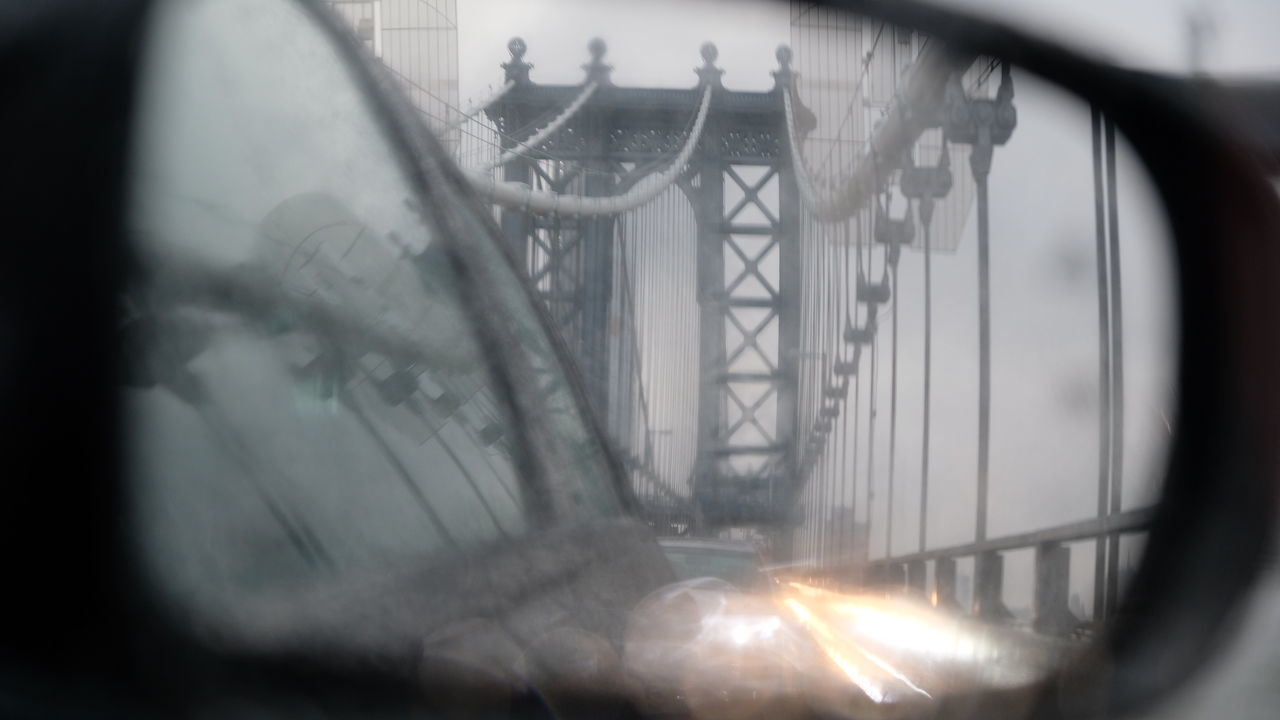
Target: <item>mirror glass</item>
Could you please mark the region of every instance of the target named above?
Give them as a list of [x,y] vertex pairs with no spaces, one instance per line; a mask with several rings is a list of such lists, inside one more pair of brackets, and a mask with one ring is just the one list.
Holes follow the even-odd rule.
[[[457,18],[459,100],[445,110],[418,104],[487,197],[545,304],[556,314],[565,291],[590,286],[594,272],[579,241],[611,245],[610,356],[595,361],[577,319],[558,326],[605,401],[607,427],[631,463],[632,485],[679,578],[693,567],[728,568],[719,578],[739,583],[736,563],[753,562],[770,576],[780,619],[806,628],[827,655],[871,698],[921,698],[966,685],[1022,685],[1056,668],[1120,611],[1127,581],[1137,566],[1175,421],[1176,288],[1165,219],[1148,176],[1120,133],[1085,101],[993,57],[954,55],[942,39],[801,2],[603,4],[566,1],[531,4],[493,1],[460,6]],[[711,651],[692,642],[648,657],[658,685],[684,675],[670,659]],[[728,658],[734,642],[715,637],[708,619],[697,636]],[[651,597],[661,607],[680,606],[701,589]],[[698,542],[706,560],[690,562]]]
[[[321,16],[287,2],[204,0],[159,13],[144,90],[135,189],[138,278],[124,302],[133,467],[154,571],[191,606],[242,611],[248,597],[336,582],[372,593],[398,568],[431,573],[444,560],[465,568],[469,591],[440,573],[411,592],[451,600],[395,627],[415,649],[447,621],[456,647],[473,649],[467,626],[503,639],[502,676],[531,687],[548,678],[703,717],[774,717],[796,710],[860,717],[893,706],[928,705],[953,692],[1026,685],[1062,666],[1122,610],[1127,581],[1138,565],[1176,419],[1176,286],[1167,224],[1150,179],[1120,133],[1086,102],[994,57],[959,54],[942,39],[801,2],[507,0],[340,0],[318,4]],[[630,535],[601,523],[620,514],[646,529]],[[436,139],[403,147],[390,128]]]

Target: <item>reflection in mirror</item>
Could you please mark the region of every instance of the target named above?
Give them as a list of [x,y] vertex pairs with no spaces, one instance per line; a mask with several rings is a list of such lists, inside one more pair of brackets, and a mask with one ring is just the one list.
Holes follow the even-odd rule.
[[[762,552],[778,581],[778,614],[788,622],[842,633],[842,641],[928,674],[920,688],[1022,684],[1048,672],[1118,611],[1127,580],[1138,564],[1175,420],[1175,289],[1166,227],[1149,178],[1111,123],[1088,104],[996,58],[956,55],[939,39],[804,3],[655,3],[641,10],[568,1],[544,4],[555,19],[540,23],[492,0],[485,18],[459,25],[460,77],[467,101],[444,123],[458,132],[457,159],[483,193],[585,373],[585,381],[627,459],[644,518],[659,533],[742,543]],[[608,310],[592,322],[560,311],[564,296],[602,284],[613,293],[584,297]],[[943,679],[951,662],[969,665],[965,681]],[[688,565],[683,554],[667,550],[678,574]],[[653,50],[656,36],[687,55]],[[487,74],[505,49],[504,75]],[[877,622],[915,629],[880,633]]]
[[[1126,581],[1138,563],[1175,421],[1174,286],[1167,231],[1150,180],[1111,123],[1078,99],[996,58],[957,54],[940,38],[800,3],[614,3],[489,0],[342,0],[329,3],[441,143],[427,150],[452,156],[476,200],[437,213],[485,213],[456,238],[410,187],[395,148],[332,46],[291,3],[207,0],[164,13],[147,90],[134,211],[142,278],[126,300],[135,468],[157,573],[192,603],[221,606],[263,590],[380,578],[388,567],[433,568],[444,558],[466,567],[414,590],[441,600],[404,627],[464,649],[460,628],[483,627],[503,656],[525,658],[495,671],[506,682],[617,689],[658,710],[683,703],[699,717],[771,717],[812,710],[850,716],[928,705],[953,692],[1026,685],[1062,666],[1120,611]],[[541,552],[534,535],[597,523],[627,506],[654,534]],[[603,428],[626,476],[614,479],[571,391],[575,385]],[[629,572],[631,559],[667,553],[660,578]],[[534,302],[567,353],[552,353]],[[506,251],[532,292],[525,294],[498,251]],[[455,197],[443,177],[427,191]]]

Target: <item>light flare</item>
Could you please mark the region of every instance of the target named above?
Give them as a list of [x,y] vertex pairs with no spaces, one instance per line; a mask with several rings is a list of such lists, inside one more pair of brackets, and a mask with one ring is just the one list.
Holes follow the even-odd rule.
[[914,692],[927,698],[933,697],[885,660],[855,642],[850,642],[844,633],[834,632],[829,623],[822,619],[817,613],[795,597],[785,598],[783,602],[810,632],[819,646],[839,669],[874,702],[883,703],[888,696],[882,679],[876,677],[877,673],[870,671],[854,659],[860,657],[879,669],[881,675],[887,675]]

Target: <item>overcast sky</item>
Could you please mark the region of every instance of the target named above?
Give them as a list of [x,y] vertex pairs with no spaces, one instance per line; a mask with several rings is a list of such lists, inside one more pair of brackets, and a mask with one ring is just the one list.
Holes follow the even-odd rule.
[[[692,68],[699,64],[698,49],[702,41],[713,40],[720,50],[726,85],[740,89],[766,89],[772,81],[767,72],[774,68],[773,47],[789,38],[787,2],[709,0],[458,0],[461,97],[482,96],[488,86],[501,84],[506,41],[513,36],[523,36],[529,45],[528,59],[536,65],[534,76],[540,82],[576,82],[581,76],[579,65],[586,60],[586,41],[597,33],[608,40],[617,83],[626,85],[693,83]],[[1269,0],[940,0],[939,4],[974,9],[1017,22],[1037,33],[1046,33],[1100,55],[1139,66],[1181,71],[1189,66],[1185,14],[1210,6],[1211,29],[1206,45],[1206,64],[1210,71],[1251,74],[1280,71],[1280,45],[1274,42],[1275,28],[1280,27],[1280,3]]]

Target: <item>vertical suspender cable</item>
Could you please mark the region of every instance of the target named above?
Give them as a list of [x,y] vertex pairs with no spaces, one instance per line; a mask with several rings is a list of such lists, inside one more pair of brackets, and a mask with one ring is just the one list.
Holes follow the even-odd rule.
[[[802,489],[798,501],[804,513],[793,535],[797,557],[808,557],[807,530],[809,486],[806,473],[808,455],[807,454],[808,429],[804,421],[807,416],[807,394],[805,360],[802,351],[808,339],[806,330],[809,310],[809,270],[808,265],[809,253],[803,253],[800,258],[801,262],[799,341],[796,349],[798,382],[797,393],[797,409],[796,462]],[[807,225],[803,214],[799,219],[798,231],[802,239],[806,240]],[[803,242],[802,247],[808,247],[808,242]]]
[[[890,396],[889,456],[887,474],[888,491],[887,495],[886,548],[886,557],[892,557],[892,539],[896,445],[898,346],[898,299],[899,295],[898,278],[898,263],[896,257],[891,263],[891,319],[892,339],[891,343]],[[908,200],[908,209],[905,219],[910,222],[910,204]]]
[[[850,349],[854,373],[852,377],[853,391],[850,473],[850,548],[856,547],[858,535],[857,530],[858,523],[857,511],[860,506],[858,495],[861,472],[859,463],[861,394],[862,379],[861,360],[864,348],[860,342],[851,342]],[[861,244],[865,237],[861,223],[861,216],[856,214],[848,220],[849,243],[845,255],[845,267],[849,289],[846,298],[846,334],[859,326],[859,306],[856,291],[862,268]]]
[[[620,335],[612,342],[613,350],[610,354],[610,366],[609,373],[612,379],[611,398],[609,405],[609,427],[611,435],[627,443],[627,453],[631,452],[629,438],[623,437],[619,431],[630,425],[626,416],[631,409],[629,386],[625,381],[627,370],[626,354],[629,346],[625,335]],[[625,226],[621,217],[613,223],[613,232],[617,252],[614,257],[611,272],[613,279],[611,285],[614,289],[612,300],[611,319],[621,325],[627,313],[628,295],[627,284],[629,280],[625,255],[627,247]]]
[[[848,466],[849,416],[852,411],[849,406],[848,387],[850,380],[847,374],[841,378],[842,387],[841,440],[840,459],[841,490],[840,505],[843,509],[843,515],[848,517],[850,505],[850,489],[851,479]],[[840,282],[843,293],[844,308],[843,319],[839,326],[841,334],[839,340],[845,360],[846,368],[852,364],[854,355],[843,337],[843,328],[848,326],[851,289],[848,262],[850,236],[847,221],[840,224],[840,231],[844,261],[841,265],[841,278]],[[842,553],[842,559],[847,565],[852,559],[849,552],[852,528],[847,528],[845,523],[841,521],[839,543]]]
[[[837,259],[839,250],[837,228],[833,226],[829,233],[831,248],[827,263],[831,286],[828,292],[831,311],[824,329],[824,335],[830,348],[830,363],[824,384],[829,383],[831,388],[838,391],[834,369],[837,362],[843,362],[842,342],[838,339],[841,328],[839,320],[840,304],[840,289]],[[828,398],[829,405],[838,412],[831,421],[833,430],[829,436],[828,453],[830,457],[831,477],[827,499],[828,533],[829,553],[833,566],[838,558],[836,553],[839,525],[836,509],[841,479],[838,448],[840,418],[838,397]]]
[[662,290],[660,294],[663,299],[662,327],[660,347],[663,353],[662,369],[656,378],[661,384],[662,402],[658,419],[654,421],[661,430],[661,461],[657,475],[662,485],[661,506],[664,517],[670,502],[669,489],[672,466],[672,446],[675,440],[672,422],[672,408],[675,397],[671,380],[673,376],[672,359],[674,349],[671,336],[673,313],[669,303],[671,296],[671,285],[675,275],[674,258],[672,248],[674,221],[671,211],[669,194],[665,193],[658,199],[662,206],[664,226],[660,230],[661,241],[654,237],[655,242],[660,245],[663,256]]
[[[891,280],[891,324],[892,338],[891,343],[889,449],[887,476],[886,525],[885,557],[892,557],[892,549],[896,447],[898,344],[898,308],[899,304],[898,265],[901,249],[893,238],[894,244],[885,248],[886,260],[890,264]],[[893,44],[893,77],[892,82],[895,95],[898,90],[899,69],[898,52],[900,43],[895,29],[895,36]],[[908,198],[904,223],[911,223],[911,204]],[[888,198],[884,217],[888,218]]]
[[[649,277],[647,293],[651,307],[658,308],[657,298],[661,297],[658,287],[663,273],[662,252],[656,239],[660,231],[661,210],[655,205],[650,203],[648,216],[649,220],[645,236],[645,244],[651,248],[650,255],[653,270]],[[654,392],[661,374],[661,356],[657,349],[658,325],[661,319],[661,312],[655,310],[647,314],[647,336],[646,347],[652,348],[646,373],[645,392],[660,407],[662,400],[661,394]],[[650,504],[655,508],[659,502],[660,492],[656,478],[661,461],[657,438],[654,414],[652,408],[646,425],[646,429],[651,450],[649,470]]]
[[979,333],[978,436],[976,540],[985,541],[987,533],[991,379],[990,374],[990,297],[989,252],[988,183],[987,176],[984,172],[976,179],[978,222],[978,297]]
[[[819,419],[825,429],[829,420],[824,416],[826,379],[829,373],[829,359],[826,329],[829,322],[830,308],[830,279],[827,271],[830,235],[829,227],[822,225],[819,238],[821,265],[819,271],[819,282],[821,302],[816,339],[820,355],[817,366],[819,370],[815,379],[818,392],[818,400],[817,404]],[[827,509],[824,505],[830,480],[829,445],[830,431],[823,433],[820,458],[821,476],[818,499],[815,504],[819,513],[819,553],[821,564],[825,566],[827,559],[827,542],[826,533],[828,525]]]
[[[690,307],[682,302],[685,288],[682,273],[688,266],[679,256],[679,249],[690,246],[691,235],[686,233],[687,223],[683,212],[683,197],[678,187],[673,185],[668,191],[672,195],[671,202],[674,223],[672,231],[673,245],[671,249],[674,271],[670,296],[674,304],[670,312],[672,331],[676,338],[670,381],[672,385],[673,403],[670,425],[672,432],[672,469],[667,479],[675,495],[679,495],[682,482],[685,455],[684,444],[688,436],[684,429],[682,419],[688,417],[685,409],[688,393],[683,386],[681,371],[686,365],[683,359],[690,357],[681,309]],[[678,497],[671,497],[670,521],[674,526],[679,501]]]
[[[817,362],[813,365],[818,369],[814,376],[814,384],[818,394],[817,408],[819,425],[827,421],[822,415],[824,404],[824,378],[827,374],[827,344],[822,331],[827,324],[827,305],[829,288],[827,286],[827,225],[819,225],[818,234],[818,334],[814,338],[818,353]],[[822,501],[827,497],[827,437],[823,437],[818,456],[818,494],[814,501],[814,509],[818,511],[818,566],[826,565],[826,553],[827,549],[826,536],[827,522],[823,515]]]
[[[1091,112],[1095,207],[1096,250],[1099,324],[1099,470],[1096,511],[1099,518],[1107,514],[1110,482],[1111,454],[1111,388],[1110,307],[1103,176],[1102,135],[1102,119],[1100,111],[1095,106]],[[1106,617],[1106,554],[1107,537],[1101,536],[1096,539],[1094,583],[1094,619],[1098,622]]]
[[[867,459],[868,475],[868,512],[870,513],[873,501],[873,486],[876,473],[874,461],[875,457],[875,433],[877,422],[878,374],[879,331],[877,306],[869,303],[868,308],[869,317],[875,323],[876,331],[871,342],[870,373],[870,393],[868,408],[868,455]],[[868,277],[871,273],[872,249],[869,242],[867,263]]]
[[[698,246],[696,241],[699,232],[698,225],[697,208],[691,204],[687,218],[690,235],[695,239],[688,263],[689,282],[686,286],[688,312],[686,318],[691,358],[696,358],[701,343],[701,331],[698,292],[697,260]],[[698,384],[700,380],[700,370],[699,363],[691,362],[686,380],[691,384],[687,405],[689,409],[688,421],[691,432],[686,448],[689,463],[688,482],[691,512],[694,504],[692,499],[695,480],[698,446],[697,438],[698,396]]]
[[[876,406],[875,400],[876,390],[876,372],[875,351],[876,345],[874,331],[867,349],[870,355],[869,361],[867,431],[866,492],[866,550],[869,558],[874,494],[874,433]],[[858,274],[859,283],[870,272],[871,250],[870,218],[863,218],[866,255],[865,263],[860,262]],[[869,304],[866,309],[863,325],[875,328],[876,316],[874,306]]]
[[664,375],[666,350],[657,339],[660,334],[660,327],[665,315],[657,299],[664,296],[660,289],[666,273],[664,248],[660,239],[663,219],[660,203],[654,203],[650,231],[646,238],[646,243],[653,247],[655,270],[652,276],[650,295],[659,311],[651,313],[652,330],[650,334],[654,347],[646,394],[652,399],[648,428],[654,449],[650,475],[653,490],[652,501],[655,509],[661,506],[662,496],[660,482],[664,459],[663,450],[664,436],[660,434],[663,427],[659,423],[664,414],[665,399],[661,382]]
[[821,512],[818,506],[821,496],[821,484],[824,472],[821,433],[818,427],[820,421],[821,401],[821,390],[819,382],[822,357],[821,353],[820,332],[823,317],[822,288],[823,282],[821,270],[823,257],[822,253],[823,229],[820,225],[815,227],[816,234],[815,243],[817,260],[814,277],[816,294],[813,324],[813,333],[811,337],[813,355],[809,364],[812,369],[810,382],[813,395],[813,412],[818,451],[815,456],[813,485],[814,491],[812,497],[814,534],[814,552],[819,568],[821,565]]
[[[808,417],[812,418],[813,424],[806,423],[813,439],[810,443],[810,473],[813,477],[810,482],[809,506],[811,546],[809,551],[817,558],[816,535],[817,514],[816,505],[816,476],[819,470],[819,459],[812,449],[820,446],[820,439],[817,435],[816,423],[818,414],[818,395],[815,380],[816,357],[809,357],[805,365],[808,371],[806,390],[809,398],[808,405]],[[811,264],[808,281],[812,289],[810,313],[807,325],[808,331],[805,348],[816,348],[817,329],[820,322],[821,292],[819,270],[821,266],[821,256],[820,251],[811,253],[813,259]],[[821,226],[811,222],[809,230],[813,247],[820,248]]]
[[[812,426],[807,421],[812,413],[811,390],[809,381],[811,373],[809,359],[802,354],[799,358],[801,378],[802,431],[804,435],[804,442],[801,446],[805,476],[805,557],[812,555],[811,537],[813,513],[812,506],[812,482],[808,476],[811,465],[811,457],[809,449],[813,434]],[[804,289],[802,335],[800,350],[808,347],[812,339],[811,327],[814,299],[816,297],[812,269],[815,253],[806,253],[805,259],[803,285]],[[807,234],[811,231],[810,225],[802,220],[803,232]],[[807,246],[812,247],[812,242],[806,242]],[[807,241],[812,239],[806,236]]]
[[[669,303],[675,296],[675,284],[678,278],[678,260],[675,254],[675,243],[679,241],[677,233],[679,224],[670,190],[665,192],[666,217],[667,221],[665,251],[667,262],[666,290],[663,295],[666,302],[664,314],[666,327],[663,346],[667,350],[663,386],[665,391],[662,427],[668,432],[664,440],[665,456],[662,477],[664,484],[671,486],[675,469],[675,446],[677,441],[674,408],[679,403],[679,393],[674,381],[676,370],[678,340],[672,343],[676,319],[674,309]],[[664,492],[663,511],[669,513],[671,500],[668,487]]]
[[[640,316],[639,331],[642,361],[637,374],[637,391],[642,397],[646,397],[654,360],[650,353],[652,347],[650,327],[652,312],[653,296],[651,292],[654,272],[652,243],[650,239],[650,206],[637,210],[637,244],[643,248],[638,266],[642,269],[641,300],[636,307],[644,309]],[[643,469],[641,480],[644,489],[645,507],[651,509],[653,493],[652,482],[649,472],[652,466],[652,436],[649,417],[642,417],[640,425]]]
[[[810,458],[809,447],[813,432],[807,421],[810,416],[809,367],[808,359],[802,352],[808,345],[811,339],[809,329],[811,321],[813,300],[812,266],[814,252],[804,254],[802,268],[802,298],[800,336],[800,344],[797,348],[800,380],[799,395],[799,436],[800,470],[803,474],[804,492],[803,555],[807,559],[811,556],[810,535],[812,520],[812,484],[809,477]],[[802,215],[800,221],[800,232],[805,241],[805,247],[812,247],[808,234],[811,228]]]
[[931,222],[926,220],[923,224],[923,283],[924,287],[923,312],[924,317],[923,340],[923,398],[922,421],[920,508],[919,515],[919,541],[918,550],[924,552],[927,543],[928,495],[931,407],[931,358],[932,320],[931,316],[932,294],[931,261],[932,248],[931,243]]
[[[815,380],[818,356],[817,329],[821,323],[821,289],[820,270],[822,262],[821,253],[821,226],[815,223],[808,225],[812,249],[808,281],[810,290],[810,313],[806,326],[805,346],[809,356],[805,365],[807,371],[806,390],[808,396],[806,424],[811,437],[806,450],[809,459],[807,472],[810,476],[810,487],[816,488],[818,475],[820,471],[820,455],[816,452],[822,442],[818,432],[819,394]],[[816,499],[818,495],[816,489],[812,489],[809,499],[811,522],[817,523]],[[812,551],[817,556],[816,546]]]
[[656,478],[660,472],[662,460],[658,420],[661,416],[663,398],[659,384],[663,369],[664,354],[657,340],[656,328],[662,317],[662,311],[657,299],[662,295],[658,290],[664,271],[661,247],[658,240],[661,217],[658,206],[654,203],[649,205],[648,224],[643,240],[650,249],[652,271],[649,276],[647,290],[651,311],[647,313],[646,347],[649,351],[646,365],[644,386],[650,409],[646,424],[647,443],[649,447],[647,474],[649,480],[651,513],[660,503],[660,494]]
[[643,421],[645,455],[644,462],[648,512],[653,512],[657,493],[653,475],[656,461],[655,437],[653,431],[653,404],[661,401],[652,391],[659,361],[654,350],[652,326],[658,313],[654,307],[654,285],[661,270],[657,262],[657,254],[653,239],[653,208],[649,205],[642,216],[645,222],[640,237],[646,248],[645,300],[646,311],[643,317],[645,358],[641,370],[640,390],[650,401],[650,411]]
[[[1111,475],[1109,513],[1120,513],[1122,494],[1124,435],[1124,385],[1122,332],[1123,328],[1119,234],[1117,174],[1115,149],[1116,137],[1114,123],[1108,118],[1104,118],[1109,225],[1110,315],[1111,344],[1112,410]],[[1119,535],[1112,535],[1109,545],[1109,568],[1107,591],[1107,607],[1116,607],[1119,593]]]
[[[827,274],[829,278],[828,297],[828,316],[823,329],[824,342],[828,348],[827,370],[824,374],[824,390],[829,385],[835,390],[833,367],[838,360],[843,360],[839,335],[841,329],[838,321],[839,305],[839,283],[837,259],[838,248],[836,227],[830,226],[828,234]],[[837,489],[840,480],[837,449],[839,414],[830,420],[832,429],[828,435],[827,454],[829,458],[829,481],[825,509],[828,526],[828,558],[834,561],[835,535],[838,524],[835,512]],[[828,398],[829,407],[839,410],[838,398]]]
[[[690,240],[684,247],[694,248],[693,256],[688,258],[685,267],[687,281],[684,285],[684,300],[679,307],[685,308],[684,322],[685,352],[684,357],[695,358],[698,346],[697,281],[696,272],[697,224],[694,207],[688,206],[686,218],[685,230]],[[685,476],[689,503],[692,508],[693,476],[696,453],[696,437],[698,362],[686,363],[685,381],[687,388],[685,395],[684,410],[681,415],[685,419],[688,430],[684,435]]]
[[[820,330],[820,344],[823,352],[822,371],[819,379],[823,397],[821,404],[824,428],[834,428],[834,420],[825,416],[828,401],[826,393],[834,359],[834,346],[830,343],[833,307],[834,278],[831,273],[832,238],[833,234],[831,227],[827,225],[823,235],[823,271],[824,315]],[[832,430],[828,430],[825,434],[823,449],[824,467],[824,477],[822,505],[824,532],[824,559],[830,560],[831,509],[829,499],[834,479]]]

